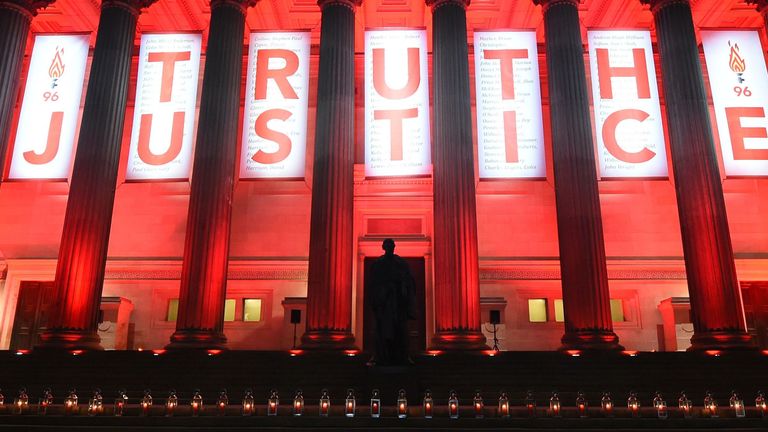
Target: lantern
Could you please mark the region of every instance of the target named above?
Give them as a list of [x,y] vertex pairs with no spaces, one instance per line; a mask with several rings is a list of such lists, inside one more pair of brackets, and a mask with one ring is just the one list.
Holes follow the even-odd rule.
[[667,419],[668,415],[667,404],[660,392],[657,391],[653,399],[653,405],[657,413],[657,417],[660,419]]
[[356,402],[353,388],[347,390],[347,395],[345,399],[345,416],[349,418],[353,418],[355,414]]
[[585,396],[582,391],[577,391],[576,405],[578,414],[580,418],[587,418],[588,416],[587,412],[588,408],[588,404]]
[[627,400],[627,406],[633,418],[640,418],[640,409],[641,405],[637,396],[635,392],[631,391]]
[[178,398],[176,395],[175,390],[171,390],[167,399],[166,404],[166,417],[170,417],[174,415],[174,412],[178,405]]
[[43,415],[43,416],[47,414],[47,409],[53,404],[53,399],[52,392],[50,388],[45,388],[43,391],[43,395],[40,397],[38,405],[38,415]]
[[536,403],[535,398],[533,392],[529,390],[526,393],[525,399],[524,401],[528,416],[532,418],[535,417],[536,411]]
[[679,409],[682,411],[684,418],[691,418],[692,412],[692,402],[686,396],[685,392],[681,392],[678,402]]
[[322,417],[328,417],[330,409],[330,400],[329,395],[327,389],[321,389],[321,397],[319,403],[319,415]]
[[732,391],[729,401],[729,405],[734,412],[736,418],[744,418],[746,415],[744,403],[742,399],[738,395],[735,391]]
[[509,399],[506,393],[502,391],[499,398],[498,405],[498,416],[504,418],[509,418],[510,414]]
[[432,419],[433,415],[434,404],[432,395],[430,390],[426,390],[423,400],[423,415],[425,419]]
[[381,404],[379,390],[377,389],[373,389],[371,397],[370,406],[371,418],[379,418],[381,410]]
[[403,388],[398,391],[397,406],[397,414],[398,418],[403,419],[407,417],[407,403],[406,392]]
[[473,398],[473,409],[475,414],[475,418],[484,418],[484,403],[479,390],[476,390],[475,394]]
[[242,416],[253,416],[255,409],[254,397],[251,389],[246,389],[242,401]]
[[[273,389],[270,391],[270,395],[268,399],[267,412],[267,416],[276,416],[278,412],[279,402],[279,396],[277,390]],[[300,395],[301,391],[297,392],[297,397]],[[302,405],[301,407],[303,411],[303,396],[302,399]],[[295,408],[294,413],[295,415]]]
[[561,406],[558,393],[554,391],[550,399],[550,416],[554,418],[561,417]]
[[113,412],[114,416],[122,416],[126,405],[127,405],[128,398],[126,394],[126,390],[122,389],[118,391],[118,395],[114,402],[114,410]]
[[610,393],[611,392],[603,392],[601,399],[601,409],[604,417],[608,418],[613,416],[613,409],[614,407]]
[[303,414],[304,406],[304,398],[301,390],[297,390],[296,394],[293,401],[293,416],[300,416]]
[[140,402],[140,416],[148,416],[150,412],[150,409],[153,403],[153,399],[152,398],[150,389],[146,389],[142,398]]
[[15,409],[15,413],[21,415],[28,407],[28,396],[25,388],[21,388],[18,393],[18,395],[14,403]]
[[448,407],[449,409],[449,417],[452,419],[459,419],[459,403],[456,391],[452,389],[449,393]]
[[99,415],[103,413],[103,397],[100,389],[95,389],[92,397],[89,401],[88,408],[88,414],[91,416],[95,416]]
[[228,397],[226,389],[221,389],[217,402],[217,410],[219,416],[225,416],[228,405]]
[[2,389],[0,389],[0,409],[4,407],[4,394],[2,393]]
[[710,391],[706,391],[704,401],[704,412],[711,418],[718,418],[717,406],[717,402]]
[[757,396],[755,400],[755,405],[757,409],[760,413],[761,417],[765,418],[768,410],[768,403],[767,405],[766,399],[762,391],[758,391]]
[[199,390],[195,390],[190,403],[193,417],[197,416],[202,412],[203,408],[203,399],[201,395]]
[[78,414],[79,410],[78,405],[78,397],[75,389],[71,389],[66,398],[64,403],[65,415]]

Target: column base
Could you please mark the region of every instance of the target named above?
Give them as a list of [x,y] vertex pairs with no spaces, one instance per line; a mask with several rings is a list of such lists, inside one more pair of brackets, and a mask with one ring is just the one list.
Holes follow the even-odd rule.
[[63,351],[78,350],[96,350],[100,351],[104,349],[100,344],[100,338],[96,332],[85,330],[63,329],[52,328],[45,331],[40,335],[40,344],[35,347],[35,350],[59,350]]
[[301,338],[300,349],[319,350],[345,350],[358,349],[355,346],[355,339],[351,332],[347,331],[327,330],[308,330]]
[[432,339],[431,348],[441,350],[486,350],[490,348],[486,345],[487,339],[483,333],[479,331],[442,331],[436,333]]
[[624,347],[619,344],[619,337],[612,331],[597,330],[593,331],[582,331],[568,332],[562,337],[561,341],[562,345],[558,351],[573,351],[571,350],[598,352],[623,351]]
[[740,351],[755,350],[759,349],[754,344],[752,336],[745,332],[733,331],[715,331],[711,332],[695,332],[691,340],[691,345],[687,351],[697,352],[713,350]]
[[227,340],[223,333],[210,330],[194,329],[182,329],[175,331],[171,338],[171,342],[165,348],[169,350],[208,350],[212,349],[219,350],[227,350]]

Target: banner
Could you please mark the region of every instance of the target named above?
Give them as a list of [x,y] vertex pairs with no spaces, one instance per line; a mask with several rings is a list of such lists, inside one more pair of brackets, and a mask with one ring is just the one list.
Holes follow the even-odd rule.
[[589,50],[598,156],[601,178],[653,178],[668,176],[666,149],[650,32],[646,30],[603,30],[588,32]]
[[307,129],[310,47],[310,31],[278,32],[251,32],[249,50],[240,171],[240,178],[303,178],[305,173]]
[[479,175],[481,179],[496,178],[542,178],[546,176],[544,142],[536,31],[486,31],[476,30],[474,34]]
[[365,172],[368,177],[389,176],[408,176],[429,174],[431,161],[427,45],[426,31],[422,29],[381,29],[365,31]]
[[141,38],[135,105],[126,180],[145,180],[188,179],[193,159],[194,128],[202,35],[198,33],[182,33],[178,34],[143,34]]
[[88,56],[90,35],[86,34],[77,35],[37,35],[34,42],[14,146],[9,174],[9,179],[68,179],[74,152],[74,145],[86,66]]
[[754,30],[725,31],[719,30],[702,30],[701,35],[709,78],[725,171],[727,176],[768,176],[768,73],[758,31]]

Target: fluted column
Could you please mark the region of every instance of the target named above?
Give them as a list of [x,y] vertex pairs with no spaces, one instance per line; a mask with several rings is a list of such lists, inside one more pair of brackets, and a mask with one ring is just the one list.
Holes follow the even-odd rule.
[[752,341],[746,330],[742,304],[736,273],[723,193],[716,155],[701,67],[690,5],[687,0],[640,0],[646,4],[650,3],[654,17],[662,68],[663,85],[667,107],[667,118],[678,208],[694,330],[691,350],[742,348],[751,347]]
[[46,7],[54,0],[0,0],[0,42],[0,167],[4,162],[10,135],[13,110],[17,96],[20,72],[31,21],[37,13],[38,9]]
[[259,0],[212,0],[210,25],[200,106],[183,261],[178,313],[175,331],[167,348],[222,349],[227,346],[223,329],[234,180],[243,54],[243,43],[246,9]]
[[41,336],[41,348],[82,349],[100,349],[97,326],[107,253],[125,112],[132,52],[137,20],[141,9],[149,6],[155,0],[107,0],[102,3],[99,25],[88,84],[67,205],[56,271],[53,306],[46,331]]
[[604,242],[590,115],[578,6],[580,0],[534,0],[534,3],[542,5],[544,14],[550,102],[553,161],[565,329],[561,350],[622,350],[612,324]]
[[351,348],[354,344],[354,337],[351,332],[353,244],[353,178],[354,156],[354,51],[355,7],[361,5],[361,0],[318,0],[322,13],[318,89],[310,236],[309,267],[309,280],[307,298],[307,329],[302,338],[302,347],[328,349]]
[[427,0],[426,4],[432,8],[433,34],[434,125],[433,130],[434,238],[434,268],[435,334],[432,341],[433,348],[448,349],[480,349],[485,347],[485,338],[480,329],[479,263],[478,258],[475,185],[466,22],[466,8],[471,0]]

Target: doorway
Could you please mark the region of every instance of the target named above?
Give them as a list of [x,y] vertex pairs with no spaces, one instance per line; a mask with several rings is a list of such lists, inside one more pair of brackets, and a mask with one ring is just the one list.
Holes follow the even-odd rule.
[[[422,257],[415,258],[401,257],[408,265],[411,273],[414,279],[414,287],[416,298],[416,304],[418,316],[413,320],[408,320],[409,348],[409,352],[414,353],[426,350],[426,316],[425,293],[425,259]],[[364,261],[364,282],[363,333],[363,350],[367,352],[373,352],[375,349],[375,319],[370,305],[368,301],[371,287],[368,276],[373,263],[378,257],[366,257]]]
[[51,307],[54,281],[22,281],[20,285],[10,345],[10,350],[30,349],[38,344],[40,335],[46,328]]

